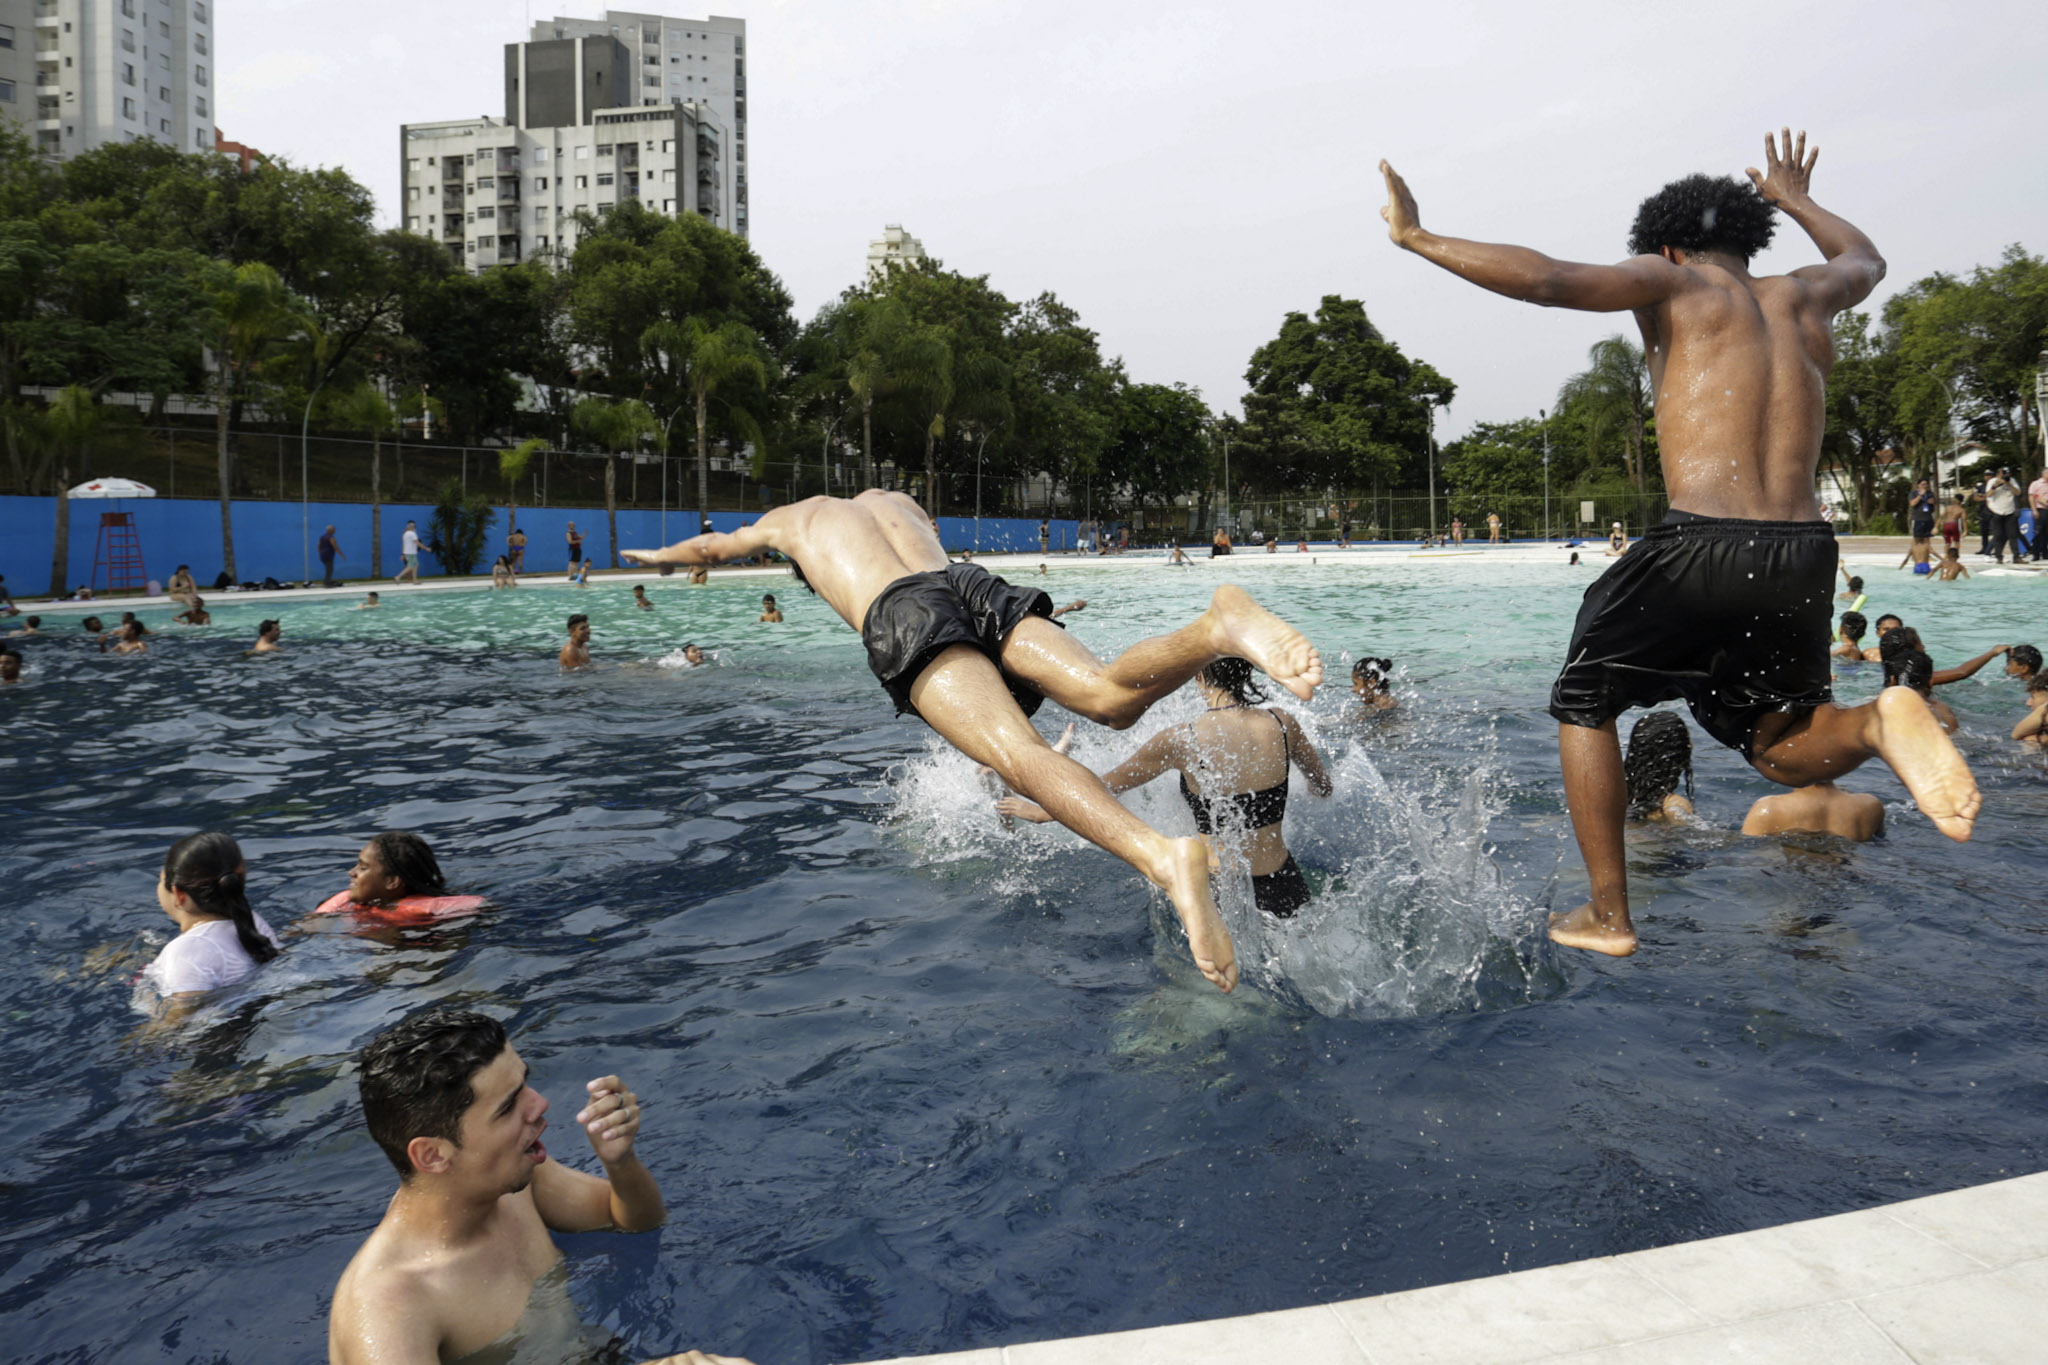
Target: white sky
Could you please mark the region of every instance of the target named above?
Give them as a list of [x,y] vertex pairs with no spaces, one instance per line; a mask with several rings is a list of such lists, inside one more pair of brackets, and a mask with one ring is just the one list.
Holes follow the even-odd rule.
[[[1142,381],[1194,383],[1216,409],[1237,410],[1247,360],[1290,310],[1311,311],[1325,292],[1360,297],[1383,332],[1459,384],[1446,436],[1474,422],[1534,415],[1602,335],[1633,331],[1629,318],[1550,313],[1485,294],[1390,246],[1379,218],[1381,155],[1409,177],[1427,227],[1592,260],[1620,259],[1636,203],[1667,181],[1697,170],[1732,174],[1760,161],[1762,131],[1789,122],[1818,141],[1815,197],[1869,232],[1891,263],[1887,291],[1933,272],[1991,263],[2007,242],[2048,250],[2048,21],[2038,3],[1753,3],[1743,0],[1388,5],[1284,0],[1253,6],[1036,0],[721,0],[713,10],[748,20],[750,204],[755,248],[792,290],[801,320],[861,276],[867,241],[900,222],[951,268],[989,276],[1013,300],[1052,289]],[[502,44],[522,39],[532,18],[602,13],[602,4],[514,0],[218,0],[219,122],[226,135],[304,165],[341,165],[377,192],[382,222],[395,222],[400,123],[503,113]],[[1785,220],[1762,269],[1788,269],[1816,256]],[[649,1],[630,7],[699,18],[708,11]]]

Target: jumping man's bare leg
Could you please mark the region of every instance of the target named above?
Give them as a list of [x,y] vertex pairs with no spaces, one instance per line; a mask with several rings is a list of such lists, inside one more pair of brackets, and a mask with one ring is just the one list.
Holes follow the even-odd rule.
[[1243,657],[1295,695],[1309,700],[1324,676],[1319,652],[1299,632],[1257,604],[1241,589],[1229,584],[1218,587],[1207,610],[1192,623],[1174,632],[1140,641],[1106,664],[1071,635],[1042,618],[1030,617],[1013,629],[1003,646],[1002,669],[1068,709],[1113,728],[1127,728],[1153,704],[1179,688],[1205,665],[1221,657]]
[[1791,721],[1771,716],[1757,726],[1751,763],[1759,773],[1786,786],[1799,787],[1840,777],[1871,757],[1881,758],[1904,783],[1920,809],[1945,835],[1960,842],[1969,840],[1982,799],[1968,767],[1919,694],[1906,687],[1887,687],[1874,701],[1851,707],[1828,704]]
[[1566,797],[1574,832],[1591,881],[1591,900],[1573,911],[1550,915],[1549,937],[1558,944],[1620,956],[1632,955],[1638,944],[1628,908],[1624,842],[1627,796],[1622,756],[1615,720],[1597,728],[1560,724],[1559,743]]
[[981,653],[965,646],[952,646],[939,655],[911,687],[911,702],[930,726],[971,759],[992,767],[1013,790],[1037,803],[1067,828],[1126,861],[1167,894],[1182,919],[1195,963],[1205,977],[1228,993],[1238,979],[1232,942],[1209,893],[1206,850],[1197,838],[1170,838],[1153,830],[1128,811],[1091,771],[1047,745],[1018,708],[997,668]]

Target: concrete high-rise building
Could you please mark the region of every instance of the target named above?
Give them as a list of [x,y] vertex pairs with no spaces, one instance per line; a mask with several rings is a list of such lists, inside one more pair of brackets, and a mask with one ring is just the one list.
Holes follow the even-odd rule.
[[867,273],[870,278],[885,274],[892,264],[913,265],[927,261],[927,255],[920,241],[912,236],[899,224],[890,224],[885,227],[884,237],[869,242],[867,257]]
[[0,0],[0,112],[14,120],[40,152],[65,158],[115,141],[157,140],[189,153],[215,149],[215,51],[212,0]]
[[666,214],[694,213],[743,236],[748,232],[745,125],[745,24],[736,19],[687,20],[611,11],[601,20],[559,19],[537,24],[528,40],[504,46],[506,115],[402,126],[402,221],[408,229],[443,241],[456,261],[471,269],[566,251],[574,246],[576,210],[602,215],[627,198]]

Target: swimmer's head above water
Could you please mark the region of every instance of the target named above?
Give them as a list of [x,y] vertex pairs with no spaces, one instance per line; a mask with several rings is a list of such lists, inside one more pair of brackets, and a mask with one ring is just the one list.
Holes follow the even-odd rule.
[[1683,785],[1688,799],[1693,793],[1692,744],[1684,720],[1674,712],[1656,710],[1641,717],[1630,733],[1624,765],[1629,819],[1642,819],[1662,809],[1665,800]]
[[1352,690],[1355,695],[1367,697],[1388,691],[1387,683],[1393,669],[1393,661],[1389,658],[1362,657],[1355,662],[1351,671]]
[[360,852],[349,878],[349,899],[361,905],[386,904],[410,896],[438,896],[446,893],[445,878],[431,849],[419,835],[404,831],[386,831],[373,836]]
[[570,640],[575,643],[586,643],[590,637],[590,628],[588,615],[576,612],[567,618],[566,626]]
[[1198,680],[1204,689],[1230,698],[1229,704],[1239,706],[1254,705],[1266,701],[1266,694],[1255,681],[1253,666],[1245,659],[1233,656],[1218,659],[1203,667],[1198,674]]
[[23,661],[22,655],[13,649],[0,649],[0,682],[11,683],[16,682],[20,677]]
[[1844,612],[1840,620],[1840,634],[1843,639],[1851,643],[1859,643],[1868,630],[1867,620],[1863,614],[1852,610]]
[[[376,1037],[358,1056],[359,1089],[368,1131],[405,1181],[411,1182],[422,1166],[445,1165],[464,1145],[464,1119],[477,1100],[472,1079],[510,1047],[508,1036],[498,1021],[474,1012],[437,1008],[410,1017]],[[524,1188],[536,1163],[528,1162],[514,1189]]]
[[700,666],[706,662],[706,658],[702,650],[693,642],[684,644],[682,652],[688,665],[692,667]]
[[194,834],[178,841],[167,852],[159,877],[158,900],[168,914],[177,902],[189,910],[231,922],[243,949],[260,965],[276,958],[281,950],[256,926],[255,913],[246,896],[247,863],[238,845],[231,836],[217,831]]
[[2008,675],[2025,678],[2031,678],[2039,674],[2042,666],[2042,654],[2037,647],[2030,645],[2015,645],[2008,651],[2005,668]]

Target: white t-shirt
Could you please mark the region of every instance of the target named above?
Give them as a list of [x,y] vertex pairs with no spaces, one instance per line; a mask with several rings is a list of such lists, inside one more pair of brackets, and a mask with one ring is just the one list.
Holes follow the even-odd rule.
[[2009,481],[1992,487],[1987,490],[1987,506],[1994,515],[2005,516],[2016,510],[2016,497],[2014,489]]
[[402,554],[408,556],[414,556],[418,554],[420,545],[419,536],[415,530],[407,528],[402,535]]
[[[161,998],[188,992],[209,991],[238,983],[254,973],[259,966],[242,945],[232,921],[210,919],[183,932],[164,947],[142,976]],[[277,937],[260,915],[254,917],[257,930],[275,945]]]

